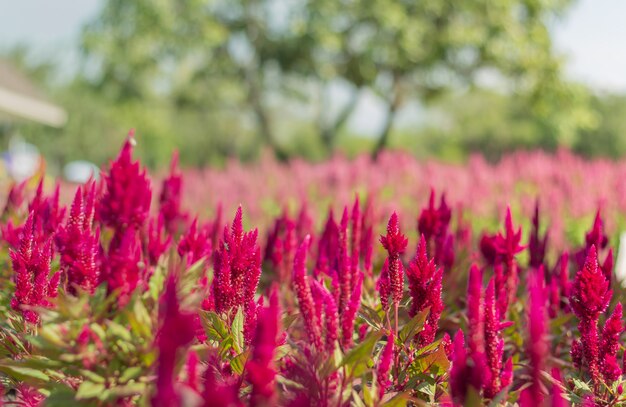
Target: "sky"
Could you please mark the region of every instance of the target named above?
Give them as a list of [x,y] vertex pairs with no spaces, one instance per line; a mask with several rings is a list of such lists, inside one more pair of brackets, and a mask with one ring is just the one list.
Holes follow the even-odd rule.
[[[586,83],[599,90],[608,90],[626,92],[626,0],[578,0],[568,11],[565,16],[554,25],[553,32],[556,49],[566,57],[566,74],[572,79]],[[23,43],[33,47],[34,51],[48,57],[56,57],[66,65],[70,65],[75,58],[81,26],[95,16],[104,0],[0,0],[0,49],[6,48],[18,43]],[[382,124],[383,111],[373,95],[365,95],[360,102],[356,113],[349,124],[352,129],[359,133],[373,132]],[[342,99],[341,90],[337,90],[337,99]]]

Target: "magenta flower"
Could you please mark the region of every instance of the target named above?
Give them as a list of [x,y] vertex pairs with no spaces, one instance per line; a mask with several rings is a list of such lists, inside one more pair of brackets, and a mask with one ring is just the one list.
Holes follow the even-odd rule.
[[100,233],[98,228],[92,232],[93,214],[93,204],[94,196],[89,191],[93,191],[93,187],[85,193],[79,188],[76,192],[70,211],[69,217],[64,227],[61,227],[55,237],[56,245],[61,256],[60,261],[61,270],[65,273],[68,293],[76,294],[76,287],[93,294],[100,281],[101,258]]
[[161,213],[157,218],[150,219],[148,227],[147,252],[150,265],[155,266],[157,265],[160,258],[170,247],[172,240],[171,235],[166,232],[164,219]]
[[361,222],[360,248],[360,252],[363,259],[363,269],[366,274],[371,277],[372,273],[372,259],[374,239],[373,226],[374,221],[373,216],[372,199],[370,195],[366,202],[365,208],[362,215]]
[[362,287],[364,275],[361,272],[357,277],[357,281],[355,281],[352,293],[346,309],[341,314],[342,345],[346,349],[350,348],[353,344],[354,323],[359,309],[361,305],[361,301]]
[[178,152],[174,152],[171,162],[169,175],[163,181],[161,192],[159,198],[159,213],[163,217],[168,233],[173,234],[177,233],[180,222],[186,220],[186,214],[181,210],[182,190],[182,186],[183,182],[182,175],[178,166]]
[[320,350],[322,347],[321,326],[320,315],[315,311],[321,308],[316,308],[316,304],[313,297],[306,266],[307,253],[310,242],[310,237],[306,236],[297,251],[294,260],[294,267],[292,283],[298,301],[298,305],[305,327],[309,342]]
[[452,364],[449,376],[449,385],[450,392],[454,406],[461,406],[465,404],[465,400],[470,386],[478,393],[482,387],[482,381],[484,374],[482,360],[479,358],[475,361],[468,359],[468,355],[465,347],[463,330],[459,329],[455,335],[452,346],[451,359]]
[[546,231],[543,237],[540,237],[539,232],[539,201],[537,200],[532,221],[532,228],[529,240],[528,248],[530,256],[529,267],[537,268],[541,265],[543,265],[546,252],[546,248],[548,239],[548,231]]
[[391,294],[391,289],[389,275],[389,260],[386,258],[383,264],[379,277],[377,281],[376,288],[379,294],[380,299],[383,310],[389,310],[389,301]]
[[[612,291],[608,289],[608,283],[598,264],[595,245],[590,247],[586,261],[582,269],[577,273],[574,281],[570,298],[570,304],[579,321],[578,328],[581,335],[582,354],[585,364],[592,379],[596,384],[600,379],[600,366],[598,320],[600,313],[605,311],[612,296]],[[572,347],[572,359],[580,364],[580,356],[574,353],[576,348]]]
[[177,380],[175,371],[177,362],[181,357],[186,347],[191,343],[195,336],[193,314],[181,310],[176,290],[176,280],[174,275],[170,275],[167,280],[165,290],[160,302],[159,316],[160,326],[157,336],[156,342],[159,352],[156,375],[156,392],[152,399],[152,406],[176,406],[181,405],[181,396],[174,387]]
[[569,407],[569,403],[563,394],[563,391],[561,387],[562,383],[562,378],[559,369],[555,367],[551,370],[551,375],[556,382],[552,387],[552,391],[551,404],[552,407]]
[[600,346],[601,364],[601,370],[605,380],[611,383],[619,378],[622,372],[618,362],[617,354],[620,347],[619,342],[620,336],[624,329],[622,323],[622,307],[621,303],[617,303],[613,312],[610,317],[606,320],[604,328],[602,332],[602,338]]
[[21,207],[25,199],[24,192],[25,188],[27,184],[28,180],[25,180],[19,183],[13,183],[10,188],[2,215],[3,218],[9,215],[18,211]]
[[379,399],[382,399],[387,390],[393,383],[389,378],[393,362],[394,348],[394,334],[391,330],[387,336],[387,342],[382,351],[376,367],[376,375],[379,394],[378,393]]
[[542,405],[544,398],[542,391],[542,372],[545,368],[545,361],[549,356],[549,352],[547,340],[547,326],[545,304],[544,289],[541,284],[543,276],[543,267],[541,264],[537,271],[530,271],[529,281],[528,285],[530,293],[529,306],[527,317],[527,322],[528,332],[526,344],[526,350],[529,360],[531,385],[522,392],[521,399],[521,403],[522,407],[530,407]]
[[320,322],[320,331],[325,342],[325,348],[329,355],[334,352],[339,335],[339,314],[337,306],[333,296],[322,284],[317,281],[313,281],[312,291],[318,318]]
[[479,354],[484,354],[485,350],[484,335],[484,308],[482,290],[482,270],[477,266],[473,264],[470,269],[469,274],[467,297],[467,305],[468,327],[469,332],[468,345],[472,355]]
[[39,313],[27,307],[47,307],[51,305],[47,298],[56,297],[60,274],[56,273],[50,278],[50,264],[52,256],[52,247],[50,239],[46,240],[43,244],[37,244],[38,239],[34,223],[34,213],[31,212],[24,226],[18,250],[10,249],[10,255],[12,267],[15,274],[15,292],[11,302],[11,307],[16,310],[20,310],[26,321],[35,324],[39,323]]
[[248,381],[252,384],[252,391],[250,395],[250,406],[264,406],[275,405],[277,401],[277,394],[275,386],[276,369],[274,365],[274,356],[275,350],[278,344],[278,336],[280,328],[280,306],[278,296],[278,290],[277,286],[273,286],[269,298],[269,307],[261,309],[259,315],[252,348],[252,354],[246,365],[247,377]]
[[428,247],[428,251],[434,258],[437,265],[446,269],[451,268],[454,262],[455,255],[454,248],[454,235],[448,232],[451,215],[451,210],[448,206],[445,199],[445,194],[441,195],[439,207],[435,208],[435,192],[433,188],[431,189],[428,207],[422,210],[418,219],[418,232],[425,237]]
[[210,256],[212,244],[208,232],[205,228],[198,228],[198,223],[197,219],[194,219],[187,231],[181,237],[177,249],[179,256],[186,257],[187,266],[190,266],[195,263]]
[[494,263],[496,277],[495,282],[495,291],[497,294],[497,309],[502,318],[507,314],[508,306],[514,299],[517,291],[518,273],[518,266],[514,256],[525,248],[520,245],[521,237],[521,227],[516,231],[514,230],[510,208],[507,208],[507,212],[505,222],[505,234],[499,232],[495,237],[493,242],[496,252],[495,265]]
[[118,304],[121,308],[126,305],[141,280],[141,271],[140,267],[141,253],[141,244],[137,234],[133,228],[127,228],[124,231],[119,243],[110,246],[103,271],[104,275],[104,279],[107,283],[109,292],[117,291],[119,296],[118,300]]
[[408,316],[412,317],[429,307],[430,309],[428,316],[423,329],[418,335],[417,339],[420,346],[424,346],[433,342],[437,332],[439,319],[444,308],[441,296],[443,271],[435,266],[434,260],[428,258],[427,249],[427,244],[424,235],[422,235],[418,246],[416,255],[407,268],[407,277],[409,284],[410,295],[412,300]]
[[503,360],[504,342],[500,333],[504,326],[500,320],[498,311],[496,308],[494,279],[489,282],[485,295],[485,323],[484,327],[485,331],[485,354],[488,374],[483,387],[485,397],[491,399],[510,384],[512,380],[512,360],[509,358],[503,366]]
[[289,217],[285,208],[281,217],[276,219],[273,228],[269,234],[267,240],[264,259],[269,262],[277,273],[280,280],[286,284],[289,284],[290,275],[296,243],[296,223]]
[[383,247],[387,250],[389,285],[393,303],[397,305],[401,300],[403,295],[404,269],[400,256],[405,250],[409,240],[401,233],[397,214],[394,212],[390,218],[387,227],[387,235],[379,237]]
[[244,232],[242,222],[242,210],[239,206],[230,229],[225,228],[223,238],[214,254],[214,278],[212,288],[215,301],[215,310],[219,313],[228,313],[239,307],[243,307],[246,323],[244,327],[244,335],[248,343],[252,338],[253,330],[256,319],[256,307],[254,303],[254,298],[261,274],[261,261],[260,248],[257,243],[258,231]]
[[433,238],[445,235],[451,218],[451,211],[446,202],[444,193],[441,197],[439,208],[435,208],[435,190],[431,188],[428,207],[423,209],[420,214],[418,220],[418,230],[420,234],[424,236],[427,241],[429,241]]
[[121,238],[128,227],[137,230],[141,230],[149,212],[151,199],[151,187],[145,171],[141,169],[138,161],[132,162],[132,152],[135,142],[133,136],[135,131],[131,131],[117,159],[110,164],[109,173],[104,175],[104,182],[106,186],[106,191],[98,203],[98,218],[106,225],[116,230],[117,238]]
[[337,252],[339,243],[339,228],[334,218],[334,215],[332,209],[329,211],[327,220],[323,231],[318,241],[317,258],[314,271],[314,275],[317,276],[322,273],[327,275],[333,277],[338,267],[336,263],[338,256]]

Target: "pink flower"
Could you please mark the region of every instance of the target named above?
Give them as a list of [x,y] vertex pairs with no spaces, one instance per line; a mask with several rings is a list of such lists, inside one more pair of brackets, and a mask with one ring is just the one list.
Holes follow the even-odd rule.
[[583,267],[576,275],[572,288],[570,302],[574,312],[579,319],[597,319],[600,313],[604,312],[612,296],[612,291],[608,289],[608,281],[602,272],[599,268],[595,245],[590,247],[587,258]]
[[225,227],[223,238],[214,254],[214,279],[212,288],[215,301],[215,310],[219,313],[227,313],[239,307],[243,307],[246,321],[244,328],[244,335],[248,342],[251,338],[256,318],[256,308],[254,304],[254,298],[261,274],[261,262],[260,249],[257,243],[258,231],[244,232],[242,222],[242,210],[240,206],[237,211],[230,230]]
[[24,195],[24,191],[27,184],[29,180],[25,180],[19,183],[13,183],[10,188],[4,208],[2,214],[2,218],[12,213],[17,212],[22,205],[25,199]]
[[106,186],[106,190],[98,204],[98,218],[106,225],[115,229],[119,238],[121,238],[122,232],[128,228],[140,230],[148,216],[151,198],[151,187],[145,171],[141,169],[138,161],[132,162],[132,149],[135,142],[132,129],[117,159],[110,164],[109,173],[104,175],[104,182]]
[[382,399],[387,390],[393,383],[389,378],[393,361],[394,349],[394,334],[391,330],[387,336],[387,342],[380,356],[376,367],[377,381],[379,393],[379,399]]
[[467,298],[467,309],[469,336],[468,345],[471,351],[472,355],[477,354],[482,354],[485,352],[484,333],[484,308],[482,290],[482,270],[475,265],[472,265],[469,272],[469,276]]
[[442,286],[442,279],[443,273],[441,269],[437,269],[433,260],[428,258],[427,251],[427,244],[424,235],[422,235],[418,246],[416,255],[407,268],[407,276],[409,283],[409,288],[412,301],[408,316],[412,317],[427,308],[430,308],[428,316],[423,329],[418,335],[418,342],[421,347],[432,342],[437,334],[438,322],[444,307],[441,296]]
[[357,277],[357,281],[354,282],[354,287],[347,307],[341,315],[342,339],[342,346],[346,349],[350,348],[353,344],[354,322],[361,305],[361,299],[362,287],[364,275],[361,272]]
[[147,249],[149,262],[153,266],[157,265],[161,257],[169,248],[173,239],[170,234],[166,234],[164,218],[161,214],[156,218],[152,218],[149,223],[148,230],[148,238]]
[[243,403],[239,400],[237,387],[233,385],[217,380],[214,368],[210,364],[206,369],[204,375],[203,407],[212,407],[216,406],[229,407],[242,407]]
[[544,234],[543,238],[540,237],[539,232],[539,201],[537,200],[534,211],[534,215],[532,221],[532,225],[533,225],[529,240],[528,247],[530,256],[529,267],[537,268],[544,263],[548,238],[548,231]]
[[296,224],[288,215],[286,210],[284,210],[282,216],[276,219],[272,230],[268,236],[267,241],[264,258],[271,264],[277,273],[280,280],[286,284],[289,284],[291,265],[292,267],[296,243]]
[[124,231],[119,243],[110,245],[108,254],[106,258],[104,270],[104,279],[107,283],[109,292],[118,291],[118,303],[120,307],[125,306],[140,282],[141,272],[139,263],[141,259],[141,246],[137,234],[133,228],[127,228]]
[[445,195],[441,195],[441,198],[439,208],[435,208],[435,190],[431,188],[428,207],[423,209],[422,210],[419,216],[418,223],[418,230],[420,234],[424,236],[427,241],[430,241],[432,238],[445,235],[451,218],[451,211],[445,200]]
[[179,256],[186,257],[187,266],[190,266],[201,260],[210,256],[212,243],[211,242],[208,231],[204,228],[198,228],[198,223],[197,219],[194,219],[187,231],[181,237],[177,249]]
[[313,296],[307,273],[306,262],[307,253],[310,242],[310,237],[306,236],[297,251],[294,260],[294,267],[292,283],[298,301],[298,305],[305,327],[309,342],[319,349],[322,349],[321,327],[321,323],[319,315],[316,311],[316,305]]
[[329,355],[334,352],[339,335],[339,313],[333,296],[322,284],[317,281],[313,281],[312,290],[314,300],[318,319],[320,322],[320,328],[323,328],[322,337],[325,342],[325,348]]
[[618,379],[621,375],[621,370],[617,361],[617,354],[620,347],[619,342],[620,336],[624,329],[622,323],[622,307],[621,303],[617,303],[613,312],[606,322],[602,334],[602,338],[600,346],[601,364],[602,373],[606,381],[612,382]]
[[181,399],[175,387],[176,379],[175,371],[177,362],[184,351],[186,346],[190,344],[195,336],[193,314],[181,311],[176,289],[176,280],[174,275],[170,275],[167,280],[165,290],[160,302],[159,316],[160,326],[156,341],[159,352],[157,363],[156,382],[156,392],[152,399],[152,406],[176,406],[181,405]]
[[278,337],[280,326],[280,309],[277,286],[273,286],[270,295],[269,307],[261,309],[259,315],[256,329],[254,339],[252,343],[252,354],[246,365],[247,377],[248,381],[252,384],[252,391],[250,397],[250,406],[260,406],[275,405],[277,401],[277,393],[275,387],[275,382],[276,370],[274,364],[274,356],[275,350],[278,344]]
[[377,281],[376,288],[379,294],[383,310],[388,310],[389,306],[389,301],[391,293],[390,281],[389,276],[389,260],[386,258],[383,264],[379,277]]
[[496,272],[495,289],[497,296],[497,310],[502,317],[506,316],[508,306],[514,299],[517,290],[518,272],[518,267],[514,256],[525,248],[520,245],[521,237],[521,227],[516,231],[514,230],[510,208],[507,208],[507,212],[505,222],[505,234],[499,232],[494,239],[494,245],[497,253],[495,261]]
[[429,206],[421,211],[418,221],[418,232],[425,237],[428,245],[429,251],[434,257],[436,264],[446,269],[451,268],[454,262],[455,253],[454,252],[454,236],[448,230],[451,217],[451,210],[448,206],[445,199],[445,194],[441,195],[439,208],[435,208],[435,191],[431,187],[429,202]]
[[500,332],[504,327],[499,318],[499,314],[496,308],[494,280],[492,279],[489,283],[485,295],[485,300],[484,304],[485,310],[485,351],[486,361],[489,373],[483,387],[485,397],[491,399],[511,383],[512,376],[512,363],[510,357],[504,365],[502,362],[504,346],[504,342]]
[[[612,296],[612,291],[608,289],[608,283],[598,264],[595,246],[591,246],[588,252],[587,259],[582,269],[577,273],[573,284],[570,302],[573,310],[579,320],[578,328],[581,335],[582,353],[584,357],[584,362],[592,379],[596,384],[600,379],[600,366],[598,322],[599,314],[605,311]],[[572,356],[574,359],[574,348],[572,348]]]
[[389,285],[392,299],[394,304],[399,304],[403,295],[404,271],[400,256],[405,250],[409,240],[401,233],[397,214],[394,212],[390,218],[387,227],[387,234],[380,237],[380,241],[388,253],[388,265]]
[[182,186],[183,182],[182,175],[178,166],[178,152],[174,152],[170,167],[170,172],[163,182],[161,192],[159,198],[159,213],[163,216],[167,231],[171,234],[175,234],[178,229],[179,222],[184,221],[186,214],[181,211]]
[[467,356],[465,347],[463,331],[459,329],[454,337],[452,355],[452,364],[449,376],[450,393],[454,401],[455,405],[463,405],[466,397],[468,382],[467,378],[471,377],[471,369],[467,364]]
[[61,227],[55,238],[57,247],[61,256],[60,263],[61,270],[66,274],[66,281],[68,292],[75,295],[78,287],[92,294],[100,282],[101,252],[99,228],[92,233],[93,211],[88,212],[93,206],[93,194],[89,193],[84,194],[81,189],[77,189],[71,208],[69,217],[64,227]]
[[541,390],[542,384],[541,374],[545,367],[544,365],[549,356],[549,352],[547,340],[547,328],[545,304],[544,289],[541,284],[541,278],[538,273],[543,274],[543,267],[541,264],[537,272],[530,271],[529,283],[528,284],[530,295],[529,308],[527,318],[528,335],[527,336],[526,349],[529,359],[531,386],[527,388],[523,391],[521,400],[522,407],[530,407],[542,405],[544,396]]
[[552,394],[551,401],[552,402],[551,407],[569,407],[569,403],[565,397],[564,398],[563,392],[561,387],[562,383],[562,378],[559,369],[555,367],[552,369],[551,374],[556,383],[553,384],[551,394]]
[[50,278],[50,264],[52,256],[52,247],[50,239],[46,240],[43,244],[38,244],[34,221],[34,213],[31,212],[24,226],[18,250],[10,250],[10,256],[13,270],[15,274],[15,292],[11,302],[11,307],[16,310],[21,310],[25,320],[36,325],[40,320],[39,315],[36,311],[23,307],[46,307],[51,306],[47,298],[56,297],[60,274],[56,273]]

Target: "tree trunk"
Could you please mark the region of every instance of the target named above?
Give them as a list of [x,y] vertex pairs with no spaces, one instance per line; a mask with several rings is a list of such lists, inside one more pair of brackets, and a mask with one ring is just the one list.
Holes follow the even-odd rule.
[[276,141],[272,131],[269,116],[262,101],[260,87],[255,73],[251,73],[249,69],[245,74],[248,87],[248,100],[254,113],[257,123],[259,136],[263,142],[271,148],[277,160],[282,161],[287,161],[288,155]]
[[353,112],[359,99],[360,93],[360,88],[351,93],[349,101],[342,109],[332,124],[326,125],[320,120],[320,137],[327,155],[331,155],[334,151],[338,133],[345,124]]
[[399,87],[399,79],[395,75],[392,90],[393,94],[391,100],[388,104],[388,108],[386,113],[385,122],[383,127],[378,135],[376,144],[371,155],[372,160],[376,161],[382,151],[387,147],[390,134],[397,111],[400,106],[401,102]]

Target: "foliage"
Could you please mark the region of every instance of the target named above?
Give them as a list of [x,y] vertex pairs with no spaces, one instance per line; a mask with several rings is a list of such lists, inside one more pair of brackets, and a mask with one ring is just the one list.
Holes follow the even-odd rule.
[[327,405],[388,406],[411,405],[540,405],[591,402],[601,406],[623,405],[621,298],[624,291],[613,276],[613,255],[600,213],[580,244],[569,244],[562,257],[551,241],[537,206],[529,245],[509,210],[500,233],[473,235],[442,196],[437,206],[435,190],[417,217],[421,243],[404,235],[406,219],[395,213],[377,218],[376,194],[363,203],[357,198],[337,220],[331,211],[319,231],[304,207],[295,218],[286,209],[267,231],[245,230],[242,207],[226,224],[218,213],[210,223],[191,219],[180,206],[182,177],[174,163],[153,212],[149,210],[151,186],[140,163],[132,158],[134,141],[130,135],[116,160],[112,161],[100,186],[93,182],[78,188],[68,211],[59,204],[59,192],[47,196],[42,183],[33,196],[25,184],[13,187],[2,215],[2,235],[0,309],[0,376],[4,390],[3,401],[23,405],[185,405]]

